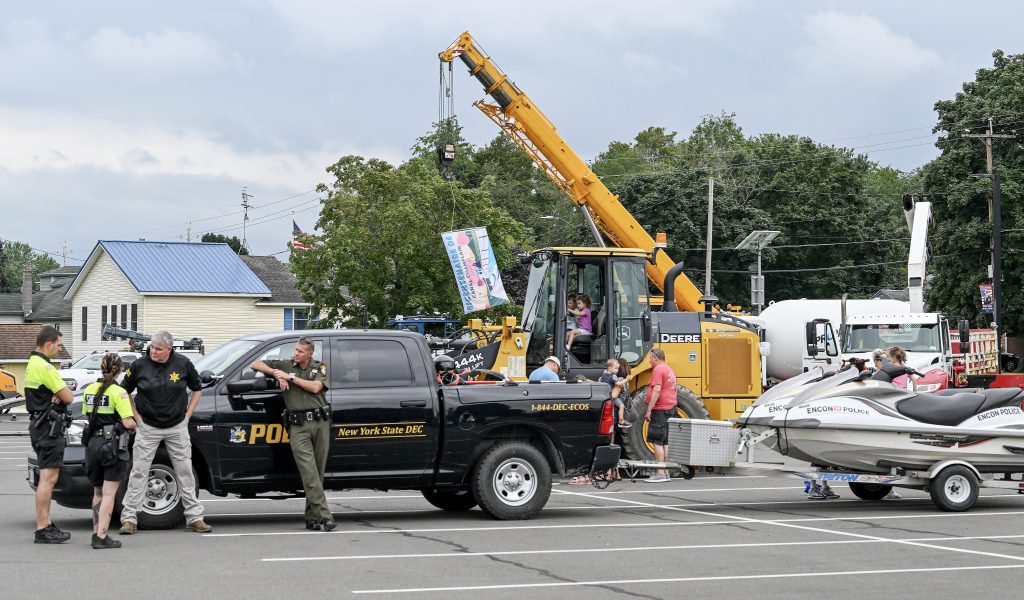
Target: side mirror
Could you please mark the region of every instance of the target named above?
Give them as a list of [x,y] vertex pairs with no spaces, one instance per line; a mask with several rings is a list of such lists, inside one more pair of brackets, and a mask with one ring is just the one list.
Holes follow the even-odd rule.
[[230,395],[239,395],[252,392],[258,392],[267,390],[268,386],[266,378],[262,373],[255,374],[250,372],[244,374],[239,380],[229,382],[226,386]]
[[812,321],[805,324],[805,341],[808,355],[815,358],[819,352],[816,336],[816,323]]
[[960,346],[960,352],[965,354],[967,353],[970,341],[970,328],[969,321],[965,319],[958,320],[958,331]]
[[204,386],[214,382],[215,378],[212,371],[208,370],[205,370],[199,374],[200,380]]

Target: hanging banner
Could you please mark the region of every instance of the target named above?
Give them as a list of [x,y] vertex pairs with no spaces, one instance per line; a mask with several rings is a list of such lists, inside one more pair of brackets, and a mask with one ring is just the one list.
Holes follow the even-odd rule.
[[982,313],[992,314],[994,310],[994,301],[993,284],[979,284],[981,303],[981,309]]
[[453,269],[465,312],[467,313],[490,308],[509,302],[501,281],[498,268],[486,229],[477,228],[441,233]]

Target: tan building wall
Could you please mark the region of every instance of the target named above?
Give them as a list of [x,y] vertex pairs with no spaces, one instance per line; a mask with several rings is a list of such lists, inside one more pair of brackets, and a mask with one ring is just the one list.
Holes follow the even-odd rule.
[[[106,252],[102,252],[73,297],[72,319],[70,331],[62,330],[66,339],[70,336],[74,350],[72,355],[75,360],[94,351],[118,351],[125,347],[125,341],[101,342],[102,318],[101,306],[119,305],[127,305],[130,311],[132,304],[138,304],[138,330],[145,330],[144,317],[144,298],[136,292],[134,288]],[[87,307],[87,339],[82,341],[82,307]]]
[[[19,361],[10,361],[6,362],[0,359],[0,368],[14,375],[16,382],[17,394],[24,395],[24,377],[27,364],[27,356],[26,359]],[[56,359],[52,364],[59,369],[61,361]]]
[[207,354],[229,340],[246,334],[281,330],[283,326],[283,306],[266,307],[256,305],[257,298],[248,297],[200,296],[158,296],[148,295],[145,302],[145,319],[148,334],[167,329],[176,339],[203,338]]

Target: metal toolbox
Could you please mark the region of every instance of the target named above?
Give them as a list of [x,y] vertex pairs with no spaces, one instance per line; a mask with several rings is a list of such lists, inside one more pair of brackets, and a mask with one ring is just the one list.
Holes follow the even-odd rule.
[[691,466],[725,467],[734,465],[736,458],[740,432],[730,421],[721,421],[673,418],[669,422],[669,448],[668,461]]

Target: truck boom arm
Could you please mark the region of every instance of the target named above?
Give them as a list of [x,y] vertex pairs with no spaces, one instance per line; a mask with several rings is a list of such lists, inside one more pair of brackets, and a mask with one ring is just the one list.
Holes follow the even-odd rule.
[[904,211],[911,233],[910,248],[908,258],[908,284],[910,308],[911,312],[918,313],[924,312],[924,285],[927,272],[928,252],[928,231],[930,223],[932,204],[926,201],[916,202],[911,199],[904,198]]
[[[655,241],[569,146],[542,112],[495,64],[466,31],[447,49],[438,55],[441,60],[448,63],[459,57],[497,105],[478,100],[474,105],[499,126],[572,201],[575,205],[587,211],[598,228],[619,248],[639,248],[653,253]],[[704,305],[699,300],[702,294],[687,276],[676,277],[675,290],[676,303],[680,311],[704,311]],[[649,279],[661,290],[668,271],[676,264],[663,252],[656,252],[654,263],[647,270]]]

